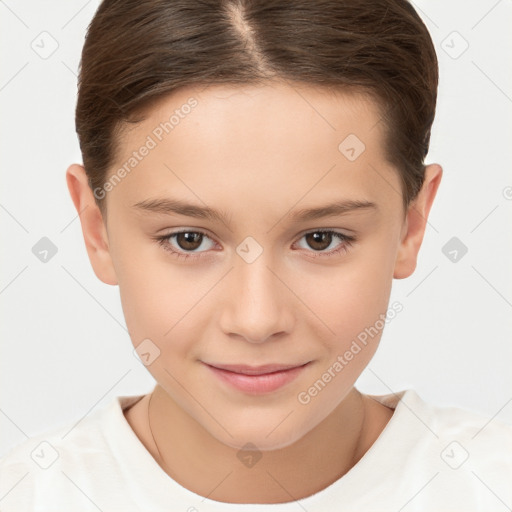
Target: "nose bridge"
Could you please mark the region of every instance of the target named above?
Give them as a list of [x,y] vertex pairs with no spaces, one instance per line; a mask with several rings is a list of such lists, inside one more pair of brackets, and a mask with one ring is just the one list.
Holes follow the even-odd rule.
[[291,314],[287,308],[286,299],[281,281],[274,275],[276,271],[272,268],[271,253],[255,243],[254,239],[242,242],[237,248],[234,263],[234,268],[230,278],[230,287],[222,316],[222,327],[227,334],[237,334],[252,342],[262,342],[274,334],[282,333],[290,328]]

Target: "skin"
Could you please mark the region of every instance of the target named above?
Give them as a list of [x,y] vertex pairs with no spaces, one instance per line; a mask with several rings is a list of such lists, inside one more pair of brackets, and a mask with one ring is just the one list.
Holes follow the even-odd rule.
[[[81,165],[73,164],[67,170],[67,185],[81,221],[86,248],[96,276],[106,284],[118,285],[127,326],[134,346],[149,338],[161,353],[147,368],[158,383],[153,391],[125,412],[126,419],[148,451],[171,477],[191,491],[214,500],[237,503],[278,503],[306,497],[325,488],[350,470],[375,442],[394,412],[358,391],[353,385],[376,351],[382,330],[307,404],[300,403],[297,395],[311,387],[365,328],[373,325],[388,308],[392,280],[409,277],[414,271],[428,216],[443,173],[439,164],[428,165],[422,190],[407,211],[403,211],[399,174],[385,159],[379,110],[369,98],[345,92],[334,94],[318,88],[277,83],[263,86],[188,88],[154,103],[145,120],[122,133],[119,156],[109,172],[114,173],[160,124],[192,96],[199,102],[128,175],[107,194],[107,214],[103,220]],[[293,381],[274,392],[261,395],[247,394],[223,383],[203,364],[214,363],[260,365],[269,363],[300,364],[311,361]],[[224,211],[227,222],[178,215],[137,211],[132,204],[155,197],[174,198]],[[294,223],[292,213],[343,199],[374,201],[378,208],[354,210],[341,215]],[[185,228],[204,230],[208,236],[191,245],[173,236],[167,242],[178,252],[195,254],[187,259],[178,259],[152,238]],[[333,236],[322,245],[304,233],[328,228],[357,238],[341,253],[325,256],[346,243]],[[365,145],[365,150],[352,162],[337,148],[348,134],[355,134]],[[235,251],[249,235],[264,251],[250,264]],[[263,456],[251,468],[241,463],[236,454],[250,441]],[[163,461],[151,436],[148,421],[148,403],[151,396],[151,427]]]

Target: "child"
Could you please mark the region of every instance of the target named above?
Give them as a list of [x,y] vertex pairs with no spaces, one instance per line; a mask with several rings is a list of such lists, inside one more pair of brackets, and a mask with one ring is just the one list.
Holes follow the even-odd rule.
[[80,217],[86,248],[95,273],[102,282],[119,287],[126,323],[137,354],[157,382],[152,394],[117,397],[108,408],[91,413],[73,427],[63,427],[23,442],[2,459],[0,470],[0,507],[2,511],[287,511],[492,511],[512,507],[512,427],[465,410],[427,405],[412,389],[379,397],[362,394],[353,385],[376,351],[386,322],[401,311],[401,303],[389,304],[392,280],[409,277],[414,271],[426,224],[443,173],[439,164],[424,165],[435,111],[438,77],[437,58],[428,31],[406,0],[223,0],[103,0],[90,24],[82,55],[75,122],[85,165],[72,164],[67,171],[68,188]]

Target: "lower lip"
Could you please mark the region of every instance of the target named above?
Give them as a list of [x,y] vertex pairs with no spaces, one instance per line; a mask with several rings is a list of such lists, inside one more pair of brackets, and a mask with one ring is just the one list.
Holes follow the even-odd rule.
[[242,374],[220,369],[206,364],[207,367],[219,378],[241,391],[252,394],[263,394],[275,391],[295,379],[310,363],[305,364],[305,365],[286,370],[265,374],[257,375],[252,375]]

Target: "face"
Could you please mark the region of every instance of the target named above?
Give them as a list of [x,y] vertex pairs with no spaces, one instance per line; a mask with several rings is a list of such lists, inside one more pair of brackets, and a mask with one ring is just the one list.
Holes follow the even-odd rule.
[[[385,161],[378,109],[369,99],[344,93],[330,94],[320,89],[274,84],[239,88],[224,86],[182,90],[154,105],[143,122],[127,129],[122,138],[120,155],[109,175],[118,174],[105,187],[107,206],[106,230],[112,278],[110,284],[118,283],[125,317],[133,344],[143,349],[148,369],[172,401],[222,443],[238,449],[250,441],[263,450],[282,448],[300,439],[340,405],[375,352],[381,336],[393,278],[401,257],[401,248],[406,230],[398,172]],[[242,376],[213,369],[209,366],[244,365],[254,367],[272,364],[303,368],[270,376]],[[98,264],[96,274],[107,283]],[[373,325],[373,336],[363,336]]]

